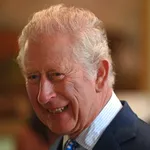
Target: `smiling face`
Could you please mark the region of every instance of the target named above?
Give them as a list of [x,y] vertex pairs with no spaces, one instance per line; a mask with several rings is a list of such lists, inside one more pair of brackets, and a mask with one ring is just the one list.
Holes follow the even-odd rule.
[[72,43],[68,36],[56,35],[55,37],[41,36],[35,41],[30,40],[26,42],[25,50],[24,63],[24,68],[26,84],[27,91],[32,105],[35,111],[42,122],[46,125],[54,132],[60,134],[68,134],[74,136],[78,135],[81,131],[91,123],[100,110],[100,103],[97,97],[95,86],[95,79],[89,79],[81,64],[75,62],[73,58],[73,54],[70,46]]

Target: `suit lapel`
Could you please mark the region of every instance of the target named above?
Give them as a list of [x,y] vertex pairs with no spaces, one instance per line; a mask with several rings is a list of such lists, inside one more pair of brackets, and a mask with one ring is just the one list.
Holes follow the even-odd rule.
[[114,137],[114,135],[110,132],[106,132],[108,133],[105,133],[97,143],[95,146],[93,150],[120,150],[120,147],[118,143]]
[[136,123],[137,117],[132,111],[126,102],[122,102],[123,106],[123,107],[111,123],[104,132],[103,134],[95,146],[93,150],[98,150],[102,149],[107,150],[120,150],[120,144],[122,144],[128,140],[130,140],[135,137],[136,137],[136,129],[137,131]]

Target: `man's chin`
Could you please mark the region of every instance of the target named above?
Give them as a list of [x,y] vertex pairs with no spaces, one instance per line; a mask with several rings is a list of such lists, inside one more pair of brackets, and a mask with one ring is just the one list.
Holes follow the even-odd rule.
[[70,127],[68,127],[64,125],[62,126],[60,126],[56,128],[57,127],[53,127],[53,129],[51,126],[50,130],[54,133],[60,135],[67,135],[71,134],[73,130],[72,126]]

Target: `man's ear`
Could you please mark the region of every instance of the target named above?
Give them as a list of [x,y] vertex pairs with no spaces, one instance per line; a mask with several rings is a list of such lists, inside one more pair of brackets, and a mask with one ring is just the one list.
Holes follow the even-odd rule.
[[96,85],[95,89],[96,87],[96,92],[100,92],[104,85],[107,79],[108,75],[109,68],[109,64],[107,60],[102,60],[100,63],[99,68],[97,74]]

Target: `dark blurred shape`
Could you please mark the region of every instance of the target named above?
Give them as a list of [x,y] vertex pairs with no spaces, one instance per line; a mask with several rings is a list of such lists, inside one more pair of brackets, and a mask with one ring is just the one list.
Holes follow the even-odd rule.
[[57,140],[58,136],[50,131],[38,118],[33,111],[31,118],[27,121],[28,122],[24,125],[20,129],[18,133],[16,143],[17,141],[17,150],[48,150],[54,143]]
[[48,143],[49,143],[49,137],[50,139],[49,134],[49,130],[38,118],[34,112],[31,117],[28,121],[28,123],[31,128],[34,132],[38,133],[39,136]]

